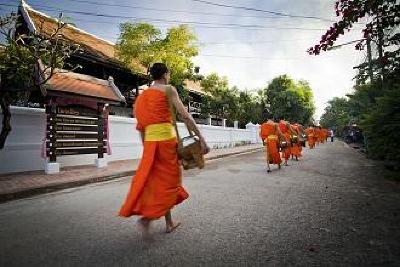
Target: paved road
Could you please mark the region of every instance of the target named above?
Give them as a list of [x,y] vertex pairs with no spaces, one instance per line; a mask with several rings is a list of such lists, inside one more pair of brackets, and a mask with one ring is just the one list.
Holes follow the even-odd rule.
[[223,265],[262,266],[400,266],[400,186],[381,177],[378,169],[361,155],[339,142],[326,144],[306,153],[304,159],[278,172],[266,174],[263,153],[255,153],[217,160],[209,164],[206,170],[187,172],[184,184],[192,196],[189,200],[175,209],[174,214],[184,225],[176,232],[169,235],[163,233],[164,225],[163,221],[156,222],[153,228],[154,242],[144,242],[137,230],[134,219],[122,219],[115,216],[128,188],[129,178],[67,190],[0,205],[0,266],[219,266]]

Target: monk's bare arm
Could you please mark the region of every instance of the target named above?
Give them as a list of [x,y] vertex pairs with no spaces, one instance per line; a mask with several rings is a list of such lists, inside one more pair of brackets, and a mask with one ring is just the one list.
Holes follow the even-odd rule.
[[193,131],[200,139],[202,143],[204,148],[203,149],[204,154],[208,153],[209,149],[206,144],[205,140],[197,126],[193,118],[188,112],[182,102],[175,88],[173,86],[172,95],[172,101],[178,113],[184,121],[189,129]]
[[194,120],[190,114],[188,112],[180,99],[178,94],[175,88],[172,91],[172,100],[177,112],[181,117],[184,121],[190,130],[192,130],[195,134],[201,138],[202,138],[201,132],[199,130]]
[[291,135],[297,135],[297,133],[289,123],[287,123],[287,126]]
[[285,137],[281,131],[277,124],[275,124],[275,128],[279,135],[280,139],[281,140],[285,140]]
[[300,125],[299,128],[300,129],[300,133],[301,135],[305,135],[306,134],[304,129],[302,125]]

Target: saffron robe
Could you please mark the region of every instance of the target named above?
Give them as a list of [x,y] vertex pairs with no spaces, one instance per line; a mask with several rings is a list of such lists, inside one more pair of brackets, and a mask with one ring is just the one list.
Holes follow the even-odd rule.
[[286,158],[284,159],[287,160],[290,158],[291,151],[290,142],[290,135],[288,126],[286,121],[281,120],[278,125],[281,131],[285,138],[286,143],[287,141],[288,146],[282,150],[282,158]]
[[300,143],[300,137],[301,135],[300,126],[296,124],[295,124],[291,126],[295,131],[298,137],[298,142],[296,143],[292,143],[291,150],[291,155],[295,157],[300,157],[302,156],[301,151],[302,153],[302,147]]
[[[119,215],[123,217],[129,217],[133,215],[140,215],[147,219],[157,219],[164,215],[176,205],[188,198],[188,194],[181,184],[181,169],[178,160],[177,149],[177,140],[175,136],[167,140],[154,141],[154,133],[150,142],[146,140],[147,133],[145,133],[145,138],[142,158],[135,175],[132,180],[130,188],[125,201],[120,210]],[[135,105],[135,116],[137,119],[137,130],[144,132],[148,126],[151,129],[158,125],[165,125],[171,122],[171,115],[169,110],[168,101],[165,93],[156,89],[149,88],[142,93],[137,99]],[[174,130],[170,124],[171,130]]]
[[282,160],[281,160],[279,152],[279,141],[278,132],[277,134],[275,123],[271,121],[262,124],[261,127],[260,136],[264,142],[266,146],[266,153],[267,153],[266,157],[270,164],[280,164]]
[[311,127],[310,127],[305,130],[305,131],[307,135],[307,141],[310,149],[313,149],[315,146],[315,130]]

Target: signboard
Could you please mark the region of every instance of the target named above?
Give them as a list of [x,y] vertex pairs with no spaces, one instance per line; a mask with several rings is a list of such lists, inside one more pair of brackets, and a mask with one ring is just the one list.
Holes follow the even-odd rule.
[[66,106],[58,106],[54,104],[46,107],[47,121],[46,150],[47,155],[50,159],[50,162],[56,162],[56,156],[88,154],[98,154],[98,158],[103,158],[103,154],[105,153],[107,142],[105,139],[103,111],[103,104],[98,104],[97,109],[93,109],[86,107],[74,105]]

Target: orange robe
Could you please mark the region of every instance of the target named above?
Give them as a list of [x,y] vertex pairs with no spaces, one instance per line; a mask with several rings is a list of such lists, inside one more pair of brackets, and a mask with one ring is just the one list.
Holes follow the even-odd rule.
[[328,135],[328,130],[324,128],[323,130],[322,128],[323,134],[323,143],[325,143],[327,139],[329,134]]
[[292,127],[295,131],[297,133],[298,141],[297,143],[293,143],[291,147],[291,155],[295,157],[300,157],[302,156],[301,151],[302,153],[302,147],[300,143],[300,139],[299,139],[301,135],[300,126],[296,124],[294,125],[292,125]]
[[314,132],[314,136],[315,142],[317,145],[321,142],[321,130],[319,128],[315,128]]
[[290,140],[290,136],[289,129],[286,122],[282,120],[281,120],[278,125],[285,138],[285,140],[288,144],[288,146],[282,150],[282,158],[286,158],[284,159],[287,160],[290,158],[291,153]]
[[313,149],[315,146],[315,130],[312,128],[310,127],[305,130],[305,131],[307,135],[307,141],[310,149]]
[[[176,150],[177,144],[176,137],[171,139],[163,141],[144,141],[143,146],[144,146],[142,158],[135,175],[132,180],[130,188],[125,201],[120,210],[119,215],[123,217],[129,217],[133,215],[140,215],[148,219],[156,219],[165,215],[171,208],[187,199],[189,195],[181,184],[181,171]],[[149,88],[138,97],[135,104],[135,113],[137,120],[137,129],[142,132],[150,125],[171,122],[171,115],[169,111],[168,102],[164,92]]]
[[275,128],[275,123],[271,121],[266,122],[268,123],[263,123],[261,126],[260,136],[264,142],[266,146],[267,158],[270,164],[280,164],[282,160],[281,160],[279,152],[279,137],[277,132]]

